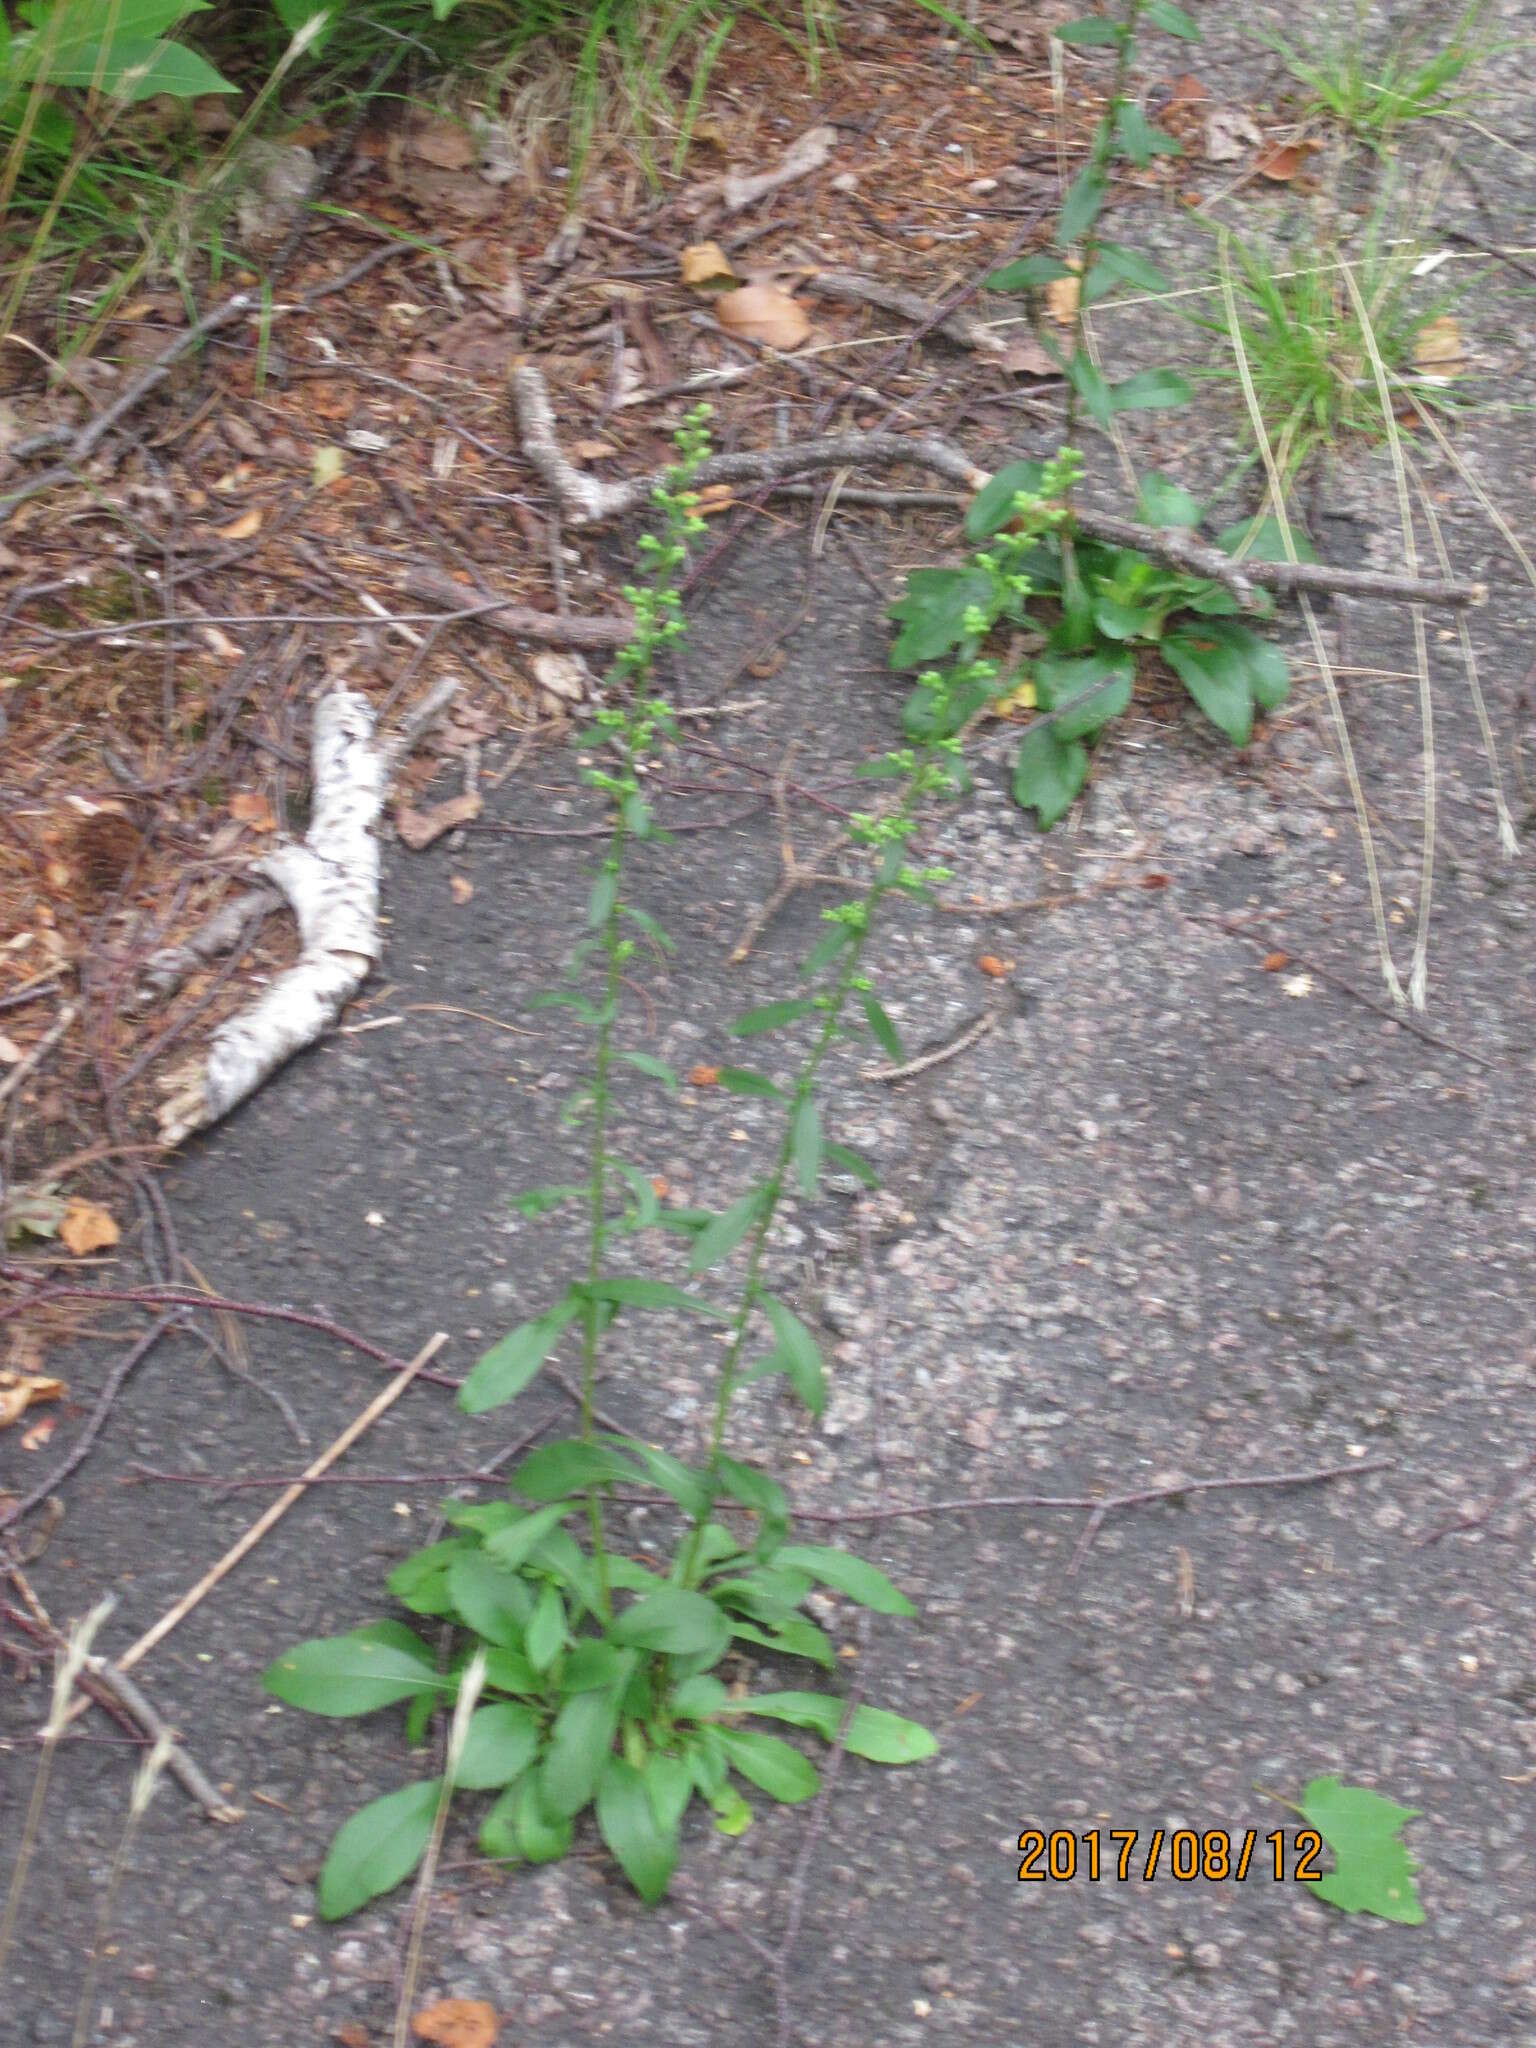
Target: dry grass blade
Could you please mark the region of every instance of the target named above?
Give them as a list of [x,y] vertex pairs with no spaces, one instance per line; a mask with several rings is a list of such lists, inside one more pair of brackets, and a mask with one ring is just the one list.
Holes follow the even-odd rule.
[[440,1794],[415,1896],[409,1944],[393,2032],[393,2048],[408,2048],[411,2015],[425,1929],[426,1916],[457,1774],[468,1737],[470,1720],[485,1681],[487,1665],[486,1650],[481,1644],[460,1680],[448,1741]]
[[[1461,650],[1471,698],[1488,765],[1491,789],[1498,823],[1501,848],[1508,857],[1518,853],[1518,841],[1506,799],[1496,744],[1481,685],[1470,630],[1463,615],[1458,620]],[[1421,474],[1415,466],[1412,476],[1437,559],[1443,570],[1449,571],[1451,564],[1439,518]]]
[[[1406,1000],[1392,957],[1373,836],[1353,748],[1327,649],[1313,607],[1304,592],[1299,600],[1327,697],[1354,807],[1363,856],[1383,978],[1393,1001],[1401,1005]],[[1229,232],[1224,228],[1218,232],[1220,279],[1229,337],[1252,428],[1266,471],[1277,526],[1288,561],[1298,561],[1281,479],[1257,397],[1243,339],[1232,280]]]
[[[1418,922],[1408,990],[1413,1007],[1422,1012],[1426,1006],[1428,937],[1431,912],[1436,813],[1436,774],[1432,697],[1423,606],[1415,603],[1411,608],[1419,688],[1422,742],[1423,836]],[[1347,262],[1342,265],[1342,275],[1356,315],[1381,404],[1399,504],[1408,573],[1417,575],[1418,559],[1401,437],[1370,311]]]

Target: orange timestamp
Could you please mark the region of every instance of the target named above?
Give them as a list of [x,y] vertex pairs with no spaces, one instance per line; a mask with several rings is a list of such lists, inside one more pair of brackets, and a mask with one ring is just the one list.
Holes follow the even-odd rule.
[[1321,1835],[1314,1829],[1258,1831],[1130,1828],[1080,1831],[1032,1828],[1020,1832],[1018,1882],[1154,1882],[1160,1877],[1178,1882],[1245,1882],[1251,1874],[1278,1882],[1318,1882],[1323,1876]]

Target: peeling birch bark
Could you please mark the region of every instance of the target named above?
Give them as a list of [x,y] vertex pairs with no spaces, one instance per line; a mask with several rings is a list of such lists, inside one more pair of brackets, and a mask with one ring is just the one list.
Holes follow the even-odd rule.
[[374,829],[382,813],[389,779],[388,751],[375,740],[372,710],[364,696],[338,685],[318,702],[314,715],[312,821],[304,842],[281,847],[255,864],[254,872],[274,884],[293,908],[303,945],[300,959],[244,1010],[217,1027],[201,1075],[166,1100],[159,1112],[159,1142],[168,1148],[225,1116],[294,1055],[319,1039],[365,980],[380,952],[378,917],[380,850]]

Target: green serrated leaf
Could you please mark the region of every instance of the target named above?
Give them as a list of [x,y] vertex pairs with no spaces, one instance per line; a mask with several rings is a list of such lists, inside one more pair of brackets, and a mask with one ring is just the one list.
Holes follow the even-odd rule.
[[732,1034],[738,1036],[751,1036],[774,1030],[799,1020],[812,1012],[815,1006],[813,997],[804,997],[776,1001],[750,1010],[735,1020],[729,1028]]
[[627,1050],[619,1053],[617,1057],[641,1073],[662,1083],[670,1093],[677,1093],[679,1086],[678,1077],[674,1069],[666,1062],[652,1055],[638,1051]]
[[696,1274],[708,1270],[730,1254],[753,1227],[761,1213],[764,1196],[762,1189],[756,1187],[710,1221],[695,1239],[689,1262],[689,1271]]
[[780,1803],[798,1803],[813,1796],[819,1787],[820,1777],[814,1766],[797,1750],[779,1738],[753,1730],[720,1727],[718,1733],[731,1767]]
[[458,1617],[486,1643],[516,1650],[522,1649],[524,1628],[533,1611],[534,1593],[509,1565],[484,1549],[465,1552],[450,1563],[447,1574],[447,1588]]
[[717,1073],[717,1085],[732,1093],[748,1096],[783,1099],[785,1091],[766,1076],[753,1070],[733,1067],[720,1067]]
[[1076,19],[1056,27],[1050,31],[1059,40],[1072,46],[1095,47],[1112,46],[1126,39],[1130,31],[1123,24],[1100,16],[1091,16]]
[[[1044,466],[1036,461],[1019,461],[1006,465],[992,476],[971,501],[966,513],[965,531],[968,538],[976,541],[988,539],[1011,520],[1015,497],[1021,492],[1037,496],[1043,479]],[[1054,276],[1072,275],[1066,265],[1053,258],[1036,259],[1050,264]]]
[[813,1096],[806,1094],[797,1102],[792,1119],[790,1138],[790,1154],[803,1194],[808,1198],[814,1195],[820,1171],[822,1155],[822,1138],[819,1108]]
[[897,1030],[888,1013],[872,992],[864,991],[862,997],[863,1010],[872,1033],[881,1049],[892,1063],[901,1065],[905,1057]]
[[1010,262],[984,280],[984,289],[1002,292],[1013,292],[1040,288],[1071,274],[1067,265],[1058,258],[1044,254],[1032,254]]
[[1155,470],[1138,478],[1138,513],[1145,522],[1158,528],[1192,530],[1199,526],[1203,510],[1199,502],[1186,490]]
[[445,1691],[451,1682],[435,1670],[431,1650],[415,1636],[409,1638],[417,1647],[407,1650],[398,1634],[392,1641],[379,1641],[357,1634],[305,1641],[279,1656],[262,1675],[264,1689],[287,1704],[326,1717],[346,1718],[372,1712],[425,1691]]
[[1404,1925],[1420,1925],[1427,1919],[1412,1879],[1418,1867],[1400,1836],[1401,1829],[1419,1814],[1365,1788],[1344,1786],[1335,1776],[1312,1779],[1301,1796],[1300,1809],[1307,1822],[1321,1835],[1334,1855],[1336,1868],[1314,1884],[1315,1894],[1348,1913],[1365,1912]]
[[1107,192],[1107,181],[1101,165],[1091,160],[1075,179],[1064,197],[1054,239],[1059,246],[1065,248],[1080,240],[1092,226],[1102,208]]
[[858,1604],[877,1612],[912,1617],[917,1609],[881,1571],[866,1560],[835,1546],[788,1544],[776,1552],[775,1565],[799,1569]]
[[456,1788],[471,1790],[500,1789],[517,1781],[536,1759],[540,1742],[540,1722],[531,1709],[509,1702],[498,1702],[477,1708],[472,1715],[454,1778]]
[[1149,24],[1184,40],[1197,41],[1202,40],[1202,32],[1196,21],[1183,9],[1169,0],[1146,0],[1142,18]]
[[[874,1762],[897,1765],[920,1761],[938,1752],[938,1740],[924,1725],[885,1710],[861,1705],[855,1708],[843,1741],[848,1752]],[[730,1703],[729,1711],[774,1719],[818,1732],[828,1743],[836,1740],[848,1709],[845,1702],[831,1695],[798,1690],[750,1696]]]
[[637,1466],[608,1442],[567,1439],[544,1445],[528,1455],[517,1467],[511,1481],[512,1487],[527,1499],[567,1503],[571,1496],[593,1486],[638,1482],[644,1475]]
[[1049,719],[1037,718],[1023,735],[1016,758],[1012,786],[1014,798],[1021,808],[1035,810],[1040,830],[1047,830],[1065,814],[1086,782],[1089,770],[1088,753],[1081,741],[1063,742],[1056,736]]
[[1148,369],[1109,387],[1113,411],[1117,414],[1135,410],[1164,409],[1174,408],[1188,403],[1193,394],[1189,381],[1173,369]]
[[658,1820],[643,1773],[618,1755],[608,1758],[596,1789],[596,1814],[600,1833],[644,1903],[654,1905],[665,1893],[679,1853],[676,1823],[664,1828]]
[[322,1918],[335,1921],[356,1911],[369,1900],[393,1889],[413,1872],[427,1846],[441,1793],[441,1779],[416,1782],[370,1803],[345,1822],[333,1840],[318,1881],[317,1897]]
[[508,1334],[481,1357],[458,1391],[458,1404],[466,1413],[479,1414],[510,1401],[529,1384],[557,1343],[561,1334],[582,1308],[582,1296],[573,1288],[560,1303]]
[[616,1617],[609,1631],[610,1640],[623,1645],[681,1656],[692,1656],[710,1652],[720,1656],[728,1645],[729,1626],[716,1603],[704,1594],[669,1586],[640,1598]]

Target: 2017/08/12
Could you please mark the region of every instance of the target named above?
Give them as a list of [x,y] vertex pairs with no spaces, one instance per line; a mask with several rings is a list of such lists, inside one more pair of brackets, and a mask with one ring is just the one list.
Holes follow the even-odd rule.
[[[1267,1865],[1274,1881],[1316,1882],[1325,1874],[1319,1863],[1323,1843],[1315,1829],[1296,1830],[1293,1843],[1284,1829],[1276,1829],[1261,1838],[1257,1830],[1248,1828],[1238,1840],[1234,1857],[1234,1837],[1228,1830],[1147,1830],[1145,1858],[1135,1856],[1144,1831],[1135,1828],[1085,1831],[1026,1829],[1019,1834],[1019,1882],[1067,1882],[1082,1876],[1089,1881],[1152,1882],[1162,1873],[1179,1882],[1245,1881],[1251,1869],[1260,1873]],[[1262,1839],[1270,1854],[1255,1861],[1255,1851]],[[1101,1838],[1111,1846],[1101,1854]]]

